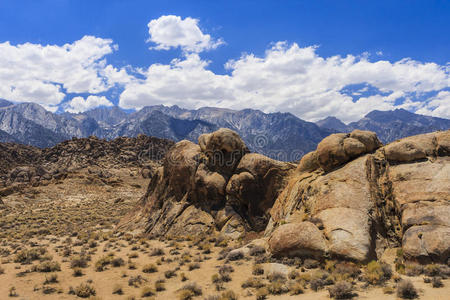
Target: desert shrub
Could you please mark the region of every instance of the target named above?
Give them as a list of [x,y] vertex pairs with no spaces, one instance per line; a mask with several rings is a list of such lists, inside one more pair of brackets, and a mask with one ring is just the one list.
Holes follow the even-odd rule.
[[383,288],[383,293],[386,294],[392,294],[396,291],[395,290],[394,288],[390,286],[387,286]]
[[95,262],[95,270],[98,272],[104,271],[107,265],[111,264],[113,257],[111,256],[104,256]]
[[83,276],[83,272],[81,268],[73,268],[73,274],[71,274],[75,277],[79,277]]
[[227,260],[232,261],[236,261],[244,258],[244,253],[241,251],[232,251],[230,252],[229,252],[227,256]]
[[147,287],[143,287],[141,291],[141,297],[150,297],[155,295],[156,293],[154,289],[150,287],[146,286]]
[[178,291],[178,299],[181,300],[189,300],[193,298],[195,296],[193,292],[189,290],[185,290],[183,289]]
[[222,265],[219,269],[219,273],[220,275],[227,274],[234,272],[234,268],[230,265],[224,264],[226,265]]
[[123,289],[121,285],[117,284],[116,283],[113,287],[112,294],[123,295]]
[[238,297],[235,292],[234,292],[231,290],[226,290],[228,291],[224,291],[220,296],[219,300],[237,300],[238,298]]
[[[351,262],[340,262],[335,265],[334,270],[333,272],[337,274],[342,274],[343,276],[347,276],[352,278],[356,278],[361,272],[360,268],[355,264]],[[387,265],[387,266],[391,267],[388,265]]]
[[212,283],[217,283],[221,281],[220,276],[219,274],[213,274],[211,278]]
[[422,274],[424,270],[423,266],[417,263],[409,263],[405,265],[405,274],[408,276],[418,276]]
[[127,256],[130,258],[138,258],[139,256],[140,255],[136,252],[132,252]]
[[164,274],[164,276],[168,279],[169,279],[176,276],[176,270],[167,270]]
[[401,281],[400,281],[397,287],[397,295],[399,298],[406,299],[413,299],[418,297],[418,293],[412,282],[409,280],[403,280]]
[[221,250],[220,251],[217,258],[218,260],[222,260],[226,258],[231,250],[232,250],[232,249],[228,247],[226,248],[225,248]]
[[388,264],[384,262],[382,262],[380,263],[383,275],[383,279],[386,280],[392,279],[391,278],[393,273],[392,271],[392,267]]
[[58,278],[57,274],[50,274],[49,276],[45,276],[45,279],[44,284],[56,283],[58,282]]
[[293,279],[292,280],[296,279],[299,275],[299,274],[297,270],[291,270],[288,274],[289,279]]
[[286,280],[286,276],[282,273],[278,272],[274,272],[270,274],[269,273],[267,277],[269,281],[273,282],[276,281],[284,281]]
[[163,281],[156,281],[155,284],[155,289],[157,292],[162,291],[166,290],[165,289],[165,285]]
[[228,242],[227,238],[223,236],[219,236],[216,240],[215,242],[215,246],[217,247],[221,247],[224,248],[228,246]]
[[329,272],[333,272],[335,269],[337,262],[333,260],[326,260],[325,263],[324,269]]
[[15,287],[13,286],[14,287],[10,287],[9,290],[9,297],[17,297],[18,295]]
[[88,264],[88,259],[84,256],[76,256],[73,258],[72,259],[70,264],[71,268],[86,268]]
[[128,281],[128,285],[131,286],[137,287],[141,285],[143,282],[147,282],[147,280],[140,275],[136,275],[138,276],[131,276]]
[[242,283],[241,287],[245,289],[246,288],[260,288],[264,286],[265,286],[261,279],[253,277],[248,279]]
[[291,296],[292,295],[296,295],[303,294],[304,292],[304,284],[302,282],[296,281],[298,282],[294,282],[289,288]]
[[41,263],[38,265],[33,266],[32,269],[33,272],[50,272],[61,271],[61,268],[59,263],[55,261],[47,261],[42,263]]
[[279,281],[275,281],[270,283],[267,285],[267,288],[270,294],[275,295],[279,295],[285,293],[289,291],[287,287],[285,286],[283,282]]
[[183,286],[182,289],[187,290],[189,290],[193,292],[195,296],[199,296],[202,295],[202,290],[200,286],[196,283],[190,283]]
[[128,269],[133,270],[137,269],[137,264],[131,261],[129,261],[128,264]]
[[185,274],[185,273],[181,273],[180,276],[181,281],[183,282],[189,279],[187,277]]
[[149,255],[152,256],[160,256],[164,255],[164,250],[160,248],[156,248],[152,249]]
[[391,278],[392,274],[392,270],[390,266],[388,264],[381,262],[382,263],[375,261],[371,261],[367,266],[366,271],[365,278],[368,283],[373,284],[379,284]]
[[264,273],[264,268],[259,264],[255,264],[254,266],[253,264],[252,270],[252,274],[255,275],[263,275]]
[[443,287],[443,285],[442,281],[440,277],[433,277],[431,280],[432,287],[434,288],[438,288]]
[[192,299],[193,297],[202,295],[202,290],[200,286],[198,284],[194,283],[190,283],[185,285],[178,291],[179,299],[183,300],[188,299]]
[[198,263],[192,263],[188,265],[189,272],[190,271],[197,269],[200,269],[200,264]]
[[259,300],[263,300],[267,299],[268,294],[269,296],[269,292],[268,289],[265,287],[261,288],[256,291],[256,299]]
[[82,283],[74,289],[74,292],[76,296],[83,298],[87,298],[91,296],[95,296],[96,295],[96,291],[95,290],[90,284],[86,283]]
[[430,264],[426,266],[423,269],[424,274],[431,277],[438,276],[440,275],[441,271],[441,269],[439,265],[435,264]]
[[56,292],[57,291],[56,288],[55,288],[51,286],[46,285],[42,286],[42,290],[43,294],[52,294]]
[[125,261],[121,258],[113,258],[111,261],[111,265],[114,267],[119,267],[125,265]]
[[266,252],[265,248],[261,246],[255,246],[250,249],[249,254],[251,256],[257,256],[264,255]]
[[5,269],[4,268],[0,266],[0,275],[5,273]]
[[321,289],[325,286],[325,280],[321,278],[313,278],[315,279],[311,279],[310,284],[310,288],[315,291],[317,291]]
[[14,262],[17,263],[28,263],[32,261],[41,259],[43,255],[47,252],[45,248],[41,247],[38,248],[26,249],[25,249],[18,252],[14,257]]
[[207,241],[203,242],[202,242],[198,244],[197,249],[203,251],[210,251],[211,247],[210,243]]
[[65,249],[64,247],[63,254],[62,252],[63,257],[68,257],[72,254],[72,250],[71,249],[66,247]]
[[349,299],[353,297],[353,291],[352,293],[353,288],[352,284],[346,281],[339,281],[328,289],[330,297],[336,299]]
[[152,264],[148,264],[144,266],[142,271],[145,273],[154,273],[158,271],[158,269],[156,265]]
[[319,267],[320,263],[316,260],[314,259],[308,258],[304,260],[303,266],[308,269],[313,269]]

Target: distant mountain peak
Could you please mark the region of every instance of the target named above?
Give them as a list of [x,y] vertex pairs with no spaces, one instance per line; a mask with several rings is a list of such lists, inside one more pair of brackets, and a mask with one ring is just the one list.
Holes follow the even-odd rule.
[[13,103],[4,99],[1,99],[0,97],[0,108],[3,107],[5,107],[13,105]]
[[197,109],[186,109],[176,105],[170,106],[161,105],[147,106],[138,111],[129,113],[117,106],[96,108],[82,113],[75,114],[67,113],[55,114],[46,110],[36,103],[24,103],[16,104],[0,99],[0,141],[10,141],[14,139],[21,143],[44,147],[52,146],[57,142],[75,137],[86,137],[92,135],[108,139],[124,136],[132,137],[142,134],[178,141],[184,139],[196,141],[201,134],[214,131],[221,127],[231,129],[237,132],[252,151],[261,153],[276,159],[292,161],[298,160],[306,153],[314,149],[322,139],[330,134],[338,132],[350,132],[355,129],[375,131],[380,140],[386,143],[403,137],[450,128],[450,120],[418,115],[402,109],[387,111],[372,111],[360,120],[347,125],[333,115],[315,123],[305,121],[290,113],[268,113],[250,108],[241,110],[213,107],[204,107]]
[[337,118],[333,116],[330,116],[326,118],[318,121],[316,123],[319,127],[332,130],[335,131],[341,132],[345,132],[349,131],[349,129],[347,125]]

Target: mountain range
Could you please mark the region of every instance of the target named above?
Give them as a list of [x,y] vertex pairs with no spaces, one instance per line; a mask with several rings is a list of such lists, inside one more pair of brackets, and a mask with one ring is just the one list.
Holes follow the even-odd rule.
[[359,121],[347,125],[334,117],[329,117],[315,123],[305,121],[289,113],[266,113],[252,109],[236,110],[208,107],[192,110],[184,109],[177,106],[147,106],[136,112],[128,113],[118,107],[101,107],[82,113],[75,114],[69,113],[55,114],[34,103],[14,103],[0,99],[0,142],[13,142],[37,146],[42,148],[52,146],[59,142],[76,137],[86,137],[94,135],[100,138],[111,139],[121,136],[133,137],[142,134],[178,141],[184,139],[196,141],[201,134],[214,131],[222,127],[229,128],[238,132],[251,150],[280,160],[289,161],[298,160],[306,153],[313,150],[322,139],[332,133],[341,132],[349,132],[355,129],[375,131],[382,142],[387,143],[403,137],[450,128],[450,120],[415,114],[402,109],[390,111],[372,111]]

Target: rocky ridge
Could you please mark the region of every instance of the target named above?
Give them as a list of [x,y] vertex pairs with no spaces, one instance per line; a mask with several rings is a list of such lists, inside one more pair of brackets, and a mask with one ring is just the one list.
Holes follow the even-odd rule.
[[355,129],[374,131],[384,144],[403,137],[436,131],[450,129],[450,120],[416,114],[400,109],[392,111],[372,111],[359,121],[346,125],[334,117],[329,117],[315,123],[305,121],[289,113],[266,113],[254,109],[234,110],[222,108],[207,107],[191,110],[173,106],[156,105],[144,107],[138,111],[129,113],[118,107],[101,107],[78,114],[64,113],[52,113],[36,103],[13,103],[0,99],[0,142],[15,142],[45,148],[75,137],[79,138],[93,136],[110,140],[121,136],[134,137],[140,134],[179,141],[186,139],[193,142],[197,141],[200,135],[218,130],[220,128],[228,128],[237,132],[250,150],[283,161],[298,161],[305,154],[315,149],[320,141],[331,133],[342,132],[348,133]]
[[173,143],[167,140],[140,135],[135,138],[118,138],[112,141],[108,141],[94,137],[68,140],[50,148],[41,149],[36,147],[12,143],[0,143],[0,195],[5,195],[14,191],[22,185],[35,185],[44,184],[51,180],[58,180],[65,177],[69,173],[84,168],[89,168],[91,172],[101,177],[107,177],[107,169],[129,167],[139,167],[144,177],[149,178]]
[[120,222],[118,230],[137,230],[152,236],[172,236],[210,232],[218,232],[232,238],[239,238],[251,231],[262,232],[267,249],[275,256],[313,256],[319,258],[331,257],[360,261],[367,261],[381,256],[386,248],[402,247],[406,258],[411,260],[445,262],[450,258],[450,131],[442,131],[405,138],[383,146],[374,132],[355,130],[348,134],[332,134],[319,143],[316,150],[305,155],[298,165],[273,160],[262,155],[250,153],[241,138],[234,132],[228,129],[221,129],[213,133],[200,136],[198,145],[188,141],[178,142],[168,153],[163,164],[151,180],[147,192],[133,211]]

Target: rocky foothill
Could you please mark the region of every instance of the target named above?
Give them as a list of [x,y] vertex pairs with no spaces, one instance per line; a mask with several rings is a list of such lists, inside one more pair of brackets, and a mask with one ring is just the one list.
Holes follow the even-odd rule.
[[251,231],[261,238],[259,242],[274,256],[311,256],[319,259],[331,257],[356,261],[367,261],[380,258],[386,248],[402,247],[405,258],[420,261],[447,262],[450,255],[450,131],[441,131],[404,138],[383,146],[374,132],[357,130],[347,134],[332,134],[321,141],[315,150],[304,156],[298,164],[277,161],[256,153],[250,153],[242,139],[233,130],[221,129],[213,133],[201,135],[197,144],[187,141],[178,142],[169,151],[152,178],[147,191],[133,211],[120,221],[118,229],[145,233],[151,236],[173,236],[217,232],[234,239],[248,237]]
[[95,137],[83,138],[75,138],[58,144],[50,148],[41,149],[36,147],[12,143],[0,143],[0,196],[5,196],[15,191],[23,185],[35,185],[45,184],[53,180],[59,180],[66,177],[68,173],[85,168],[94,176],[105,178],[109,176],[108,169],[128,167],[137,167],[141,169],[141,175],[148,179],[174,142],[168,140],[140,135],[135,138],[122,137],[109,141]]

